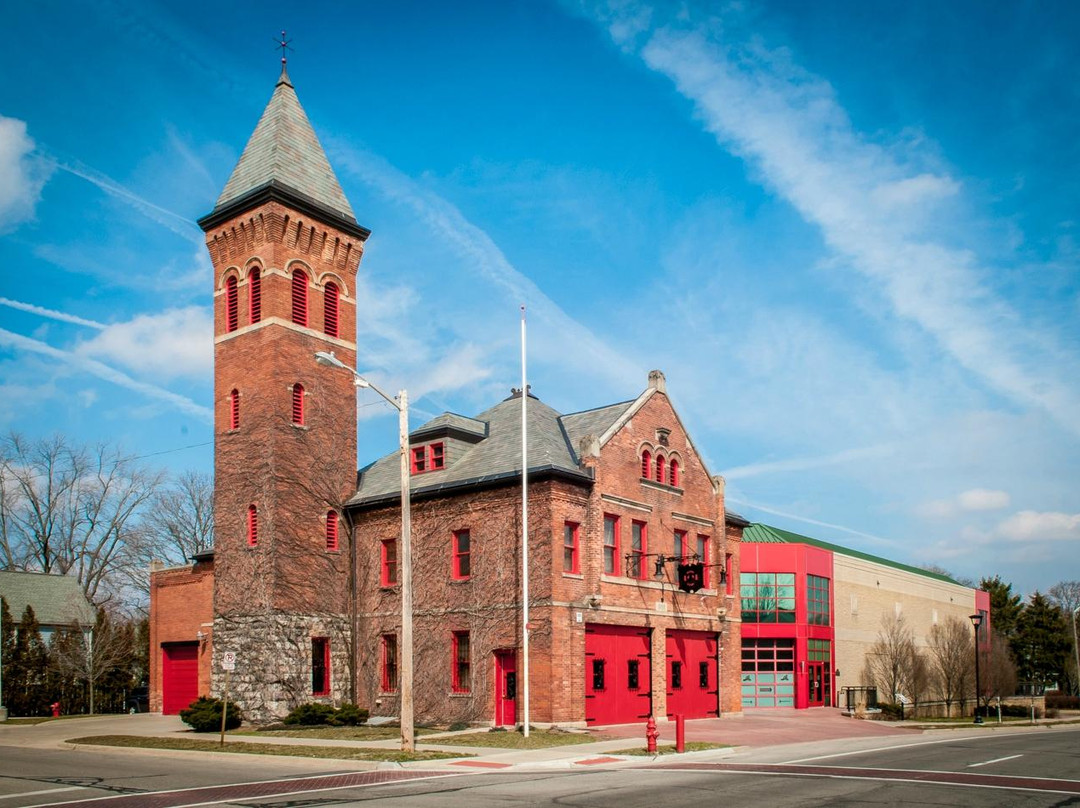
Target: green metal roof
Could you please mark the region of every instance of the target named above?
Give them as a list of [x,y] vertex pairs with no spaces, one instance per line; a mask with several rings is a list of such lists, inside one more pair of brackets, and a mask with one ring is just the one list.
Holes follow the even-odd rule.
[[802,543],[822,548],[840,554],[880,564],[933,579],[963,586],[959,582],[948,576],[887,559],[760,523],[752,523],[743,531],[743,542],[791,544]]

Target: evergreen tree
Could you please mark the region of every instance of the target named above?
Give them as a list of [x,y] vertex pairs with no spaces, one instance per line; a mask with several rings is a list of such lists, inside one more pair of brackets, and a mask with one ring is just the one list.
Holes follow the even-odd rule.
[[979,588],[988,592],[990,599],[990,608],[991,626],[994,631],[999,633],[1016,648],[1015,640],[1017,625],[1024,608],[1021,596],[1013,593],[1011,584],[1003,581],[999,576],[995,575],[993,579],[983,578],[979,584]]
[[27,605],[17,630],[12,663],[16,670],[13,686],[11,710],[17,715],[26,716],[40,716],[49,714],[49,694],[46,688],[46,681],[48,669],[48,651],[40,633],[40,627],[32,607]]
[[74,658],[78,655],[87,653],[82,631],[77,628],[65,628],[53,636],[51,644],[50,690],[55,701],[59,701],[65,714],[80,714],[89,712],[86,687],[82,680],[59,661],[65,659]]
[[1064,672],[1067,656],[1071,649],[1068,639],[1068,624],[1060,608],[1040,593],[1036,591],[1030,598],[1019,618],[1013,648],[1017,661],[1018,676],[1021,682],[1031,682],[1045,687],[1058,684]]
[[0,595],[0,670],[2,670],[2,693],[0,693],[0,705],[9,706],[11,688],[10,681],[10,669],[12,664],[15,645],[15,628],[13,619],[6,600]]

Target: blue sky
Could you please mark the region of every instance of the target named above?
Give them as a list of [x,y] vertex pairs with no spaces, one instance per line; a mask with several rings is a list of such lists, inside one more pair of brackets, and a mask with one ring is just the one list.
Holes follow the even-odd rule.
[[[211,469],[210,264],[195,219],[210,211],[271,93],[279,67],[272,38],[284,27],[293,44],[288,71],[361,223],[373,230],[361,269],[360,364],[382,387],[410,389],[415,425],[445,409],[473,415],[519,383],[518,305],[529,306],[530,381],[541,398],[564,413],[633,398],[658,367],[710,470],[728,478],[729,508],[760,521],[910,563],[937,564],[968,577],[999,574],[1025,593],[1080,576],[1080,266],[1077,242],[1080,9],[1069,3],[777,3],[513,2],[340,4],[118,2],[23,3],[6,10],[7,35],[0,62],[0,429],[116,442],[170,469]],[[360,400],[361,463],[395,448],[394,414],[372,394]]]

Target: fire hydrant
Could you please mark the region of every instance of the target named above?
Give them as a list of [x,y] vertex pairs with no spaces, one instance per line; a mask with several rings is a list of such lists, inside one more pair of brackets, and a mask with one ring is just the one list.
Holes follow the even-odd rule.
[[657,741],[660,733],[659,732],[654,717],[650,714],[646,727],[647,752],[653,754],[657,754]]
[[51,711],[53,717],[60,717],[61,714],[60,709],[60,702],[55,702],[50,705]]

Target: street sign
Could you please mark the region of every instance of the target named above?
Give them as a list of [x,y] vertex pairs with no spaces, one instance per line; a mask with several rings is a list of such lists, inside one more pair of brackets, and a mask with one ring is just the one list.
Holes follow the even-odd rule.
[[235,670],[237,658],[236,652],[231,651],[224,651],[222,657],[222,670],[229,671]]

